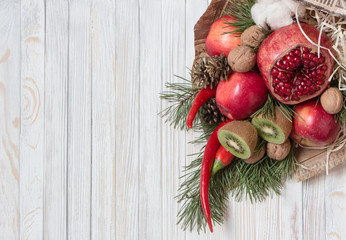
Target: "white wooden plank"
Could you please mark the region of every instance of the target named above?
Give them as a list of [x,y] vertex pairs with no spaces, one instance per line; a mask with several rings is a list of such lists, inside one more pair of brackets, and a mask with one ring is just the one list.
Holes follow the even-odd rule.
[[[180,226],[176,225],[177,221],[176,217],[180,206],[177,205],[177,200],[173,197],[179,195],[177,191],[181,182],[179,179],[185,164],[186,142],[184,131],[176,130],[167,123],[162,120],[162,205],[162,238],[167,240],[172,239],[185,239],[185,233],[181,230]],[[162,3],[162,57],[162,87],[167,82],[174,82],[182,80],[173,77],[173,75],[185,76],[186,65],[185,60],[185,6],[185,0],[178,0],[174,1],[168,0],[163,0]],[[165,109],[170,104],[163,100],[161,109]]]
[[68,213],[68,239],[81,239],[86,240],[90,239],[91,225],[90,227],[91,207],[91,154],[92,150],[91,141],[91,78],[92,71],[91,64],[91,0],[71,0],[69,8],[69,81],[68,104],[69,108],[68,113]]
[[[145,159],[139,156],[139,137],[140,133],[139,128],[139,89],[140,85],[139,72],[139,45],[140,41],[139,28],[139,0],[130,0],[128,1],[115,1],[115,34],[116,38],[115,51],[115,65],[116,113],[115,117],[116,129],[116,225],[116,239],[142,239],[139,230],[138,220],[139,206],[139,189],[141,186],[139,180],[139,166],[141,161],[145,161]],[[125,20],[130,16],[132,20]]]
[[2,36],[0,40],[0,231],[2,239],[19,239],[19,156],[20,110],[20,7],[20,1],[0,1],[0,35]]
[[67,153],[67,136],[68,82],[68,1],[62,1],[46,0],[46,19],[45,48],[46,52],[45,59],[45,117],[45,167],[44,171],[45,175],[44,192],[44,239],[64,239],[67,235]]
[[139,148],[140,162],[140,170],[139,227],[139,231],[142,239],[163,239],[162,224],[162,187],[162,154],[161,150],[162,144],[161,134],[162,128],[161,120],[158,114],[161,109],[161,105],[158,99],[162,84],[162,33],[162,0],[151,1],[149,5],[146,0],[140,0],[140,95],[139,99],[140,105],[140,144]]
[[303,239],[325,239],[326,234],[325,201],[325,176],[322,175],[308,180],[303,183],[303,197],[302,201],[303,205]]
[[22,51],[21,55],[22,59],[21,78],[21,99],[22,103],[21,116],[20,159],[20,164],[21,168],[20,175],[20,226],[21,224],[20,235],[21,239],[32,239],[36,240],[43,239],[43,188],[44,176],[43,172],[44,166],[44,86],[44,64],[45,38],[44,34],[45,28],[45,7],[43,1],[37,1],[27,0],[21,2],[21,41]]
[[279,224],[280,239],[297,239],[295,240],[303,239],[303,205],[302,203],[303,187],[302,183],[297,183],[294,177],[287,181],[285,185],[280,198],[279,215],[281,220]]
[[328,171],[330,175],[326,176],[325,189],[325,208],[326,214],[325,218],[326,230],[326,239],[346,239],[345,217],[346,215],[346,170],[345,166],[339,168]]
[[[115,187],[116,174],[115,159],[116,134],[115,123],[115,112],[117,107],[115,103],[115,5],[115,1],[98,1],[94,0],[92,3],[92,97],[92,220],[92,239],[115,239],[116,196]],[[119,219],[120,225],[123,219]]]

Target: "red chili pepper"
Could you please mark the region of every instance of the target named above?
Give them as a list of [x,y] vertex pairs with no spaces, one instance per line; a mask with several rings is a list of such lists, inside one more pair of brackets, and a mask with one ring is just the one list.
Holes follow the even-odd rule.
[[221,145],[218,149],[216,154],[214,163],[213,164],[211,176],[213,177],[217,172],[225,167],[234,159],[234,155],[227,150]]
[[215,157],[217,150],[220,145],[217,135],[218,130],[223,126],[231,120],[227,120],[223,122],[222,122],[211,135],[206,145],[204,152],[201,169],[200,190],[200,195],[202,207],[204,213],[208,223],[211,232],[213,232],[213,228],[212,226],[210,210],[208,194],[209,188],[209,182],[212,168]]
[[201,106],[205,103],[210,99],[216,95],[216,88],[215,86],[212,90],[209,86],[206,88],[202,88],[198,93],[195,98],[188,115],[186,123],[188,127],[188,128],[192,128],[192,124],[195,117],[197,113]]

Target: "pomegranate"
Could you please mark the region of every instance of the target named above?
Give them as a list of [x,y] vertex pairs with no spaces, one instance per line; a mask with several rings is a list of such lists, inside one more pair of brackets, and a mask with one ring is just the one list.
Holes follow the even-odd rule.
[[297,105],[296,105],[294,109],[297,114],[298,115],[303,118],[303,120],[296,116],[297,119],[293,119],[293,126],[291,134],[291,138],[298,143],[302,145],[309,146],[326,146],[332,143],[336,139],[337,135],[340,130],[340,126],[336,121],[335,123],[334,115],[327,113],[323,108],[319,101],[316,105],[316,101],[317,100],[313,99]]
[[252,72],[247,72],[243,73],[237,72],[233,72],[226,81],[222,81],[218,84],[216,92],[216,102],[221,112],[226,116],[231,119],[240,120],[248,118],[256,111],[263,106],[267,99],[268,93],[267,89],[262,78],[258,73]]
[[[320,49],[320,56],[318,56],[317,47],[311,44],[302,33],[299,28],[298,24],[295,23],[277,30],[268,36],[262,43],[259,48],[257,56],[257,62],[259,69],[270,92],[277,100],[285,104],[292,105],[297,104],[320,95],[329,84],[328,78],[331,74],[334,62],[332,57],[326,50]],[[314,42],[318,43],[319,34],[319,30],[310,25],[302,23],[301,26],[308,37]],[[321,37],[320,45],[330,49],[332,48],[332,41],[323,33]]]
[[229,53],[233,49],[241,44],[241,37],[236,34],[224,34],[225,32],[229,32],[234,31],[237,27],[229,26],[225,22],[233,23],[236,18],[226,15],[215,21],[211,26],[208,35],[206,39],[205,46],[206,51],[209,56],[221,55],[223,52],[227,58]]

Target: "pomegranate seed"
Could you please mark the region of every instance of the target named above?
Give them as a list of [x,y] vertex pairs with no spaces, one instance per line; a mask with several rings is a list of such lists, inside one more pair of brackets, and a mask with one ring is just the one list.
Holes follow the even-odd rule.
[[312,83],[309,79],[306,83],[307,86],[311,86],[312,84]]
[[322,55],[319,59],[319,63],[324,63],[325,59]]
[[301,99],[296,95],[292,95],[291,99],[293,100],[297,100],[297,101]]
[[302,56],[303,59],[308,59],[308,54],[304,53]]
[[285,58],[288,62],[289,61],[293,58],[292,57],[288,55],[289,56],[285,56]]
[[321,74],[317,76],[317,80],[324,80],[325,76]]
[[294,51],[295,56],[296,55],[300,55],[301,51],[300,53],[300,49],[299,51],[298,49]]
[[307,47],[303,47],[303,52],[309,52],[308,48]]
[[283,79],[284,73],[283,72],[279,72],[278,76],[276,76],[280,79]]
[[285,89],[285,93],[288,94],[292,93],[291,92],[291,89]]
[[287,64],[288,64],[286,60],[283,60],[282,64],[285,66],[287,66]]
[[313,59],[314,62],[318,64],[319,63],[319,59],[316,55]]
[[327,70],[327,66],[325,65],[323,65],[321,69],[321,70],[326,71]]
[[273,68],[271,72],[271,73],[275,78],[279,72],[278,69],[274,68]]
[[317,83],[319,85],[323,85],[324,83],[324,81],[318,80]]
[[274,83],[279,83],[281,81],[279,79],[275,78],[273,80]]

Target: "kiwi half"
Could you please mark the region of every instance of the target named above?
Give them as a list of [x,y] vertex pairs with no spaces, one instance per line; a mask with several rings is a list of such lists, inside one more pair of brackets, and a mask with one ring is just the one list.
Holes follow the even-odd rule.
[[[253,154],[247,159],[243,159],[246,163],[251,164],[253,164],[257,162],[264,157],[264,156],[266,152],[266,144],[263,144],[259,150],[258,147],[260,146],[256,146],[256,147]],[[258,142],[260,142],[259,140]]]
[[235,156],[242,159],[246,159],[250,157],[254,151],[255,147],[256,147],[258,135],[256,129],[250,122],[244,121],[233,121],[227,124],[218,130],[218,138],[222,146],[224,147]]
[[261,114],[256,117],[252,119],[252,123],[258,131],[258,135],[268,142],[274,143],[277,144],[281,144],[285,142],[288,138],[291,132],[292,128],[292,121],[291,121],[280,111],[279,107],[275,107],[275,109],[274,113],[275,113],[274,117],[270,119],[266,118]]

